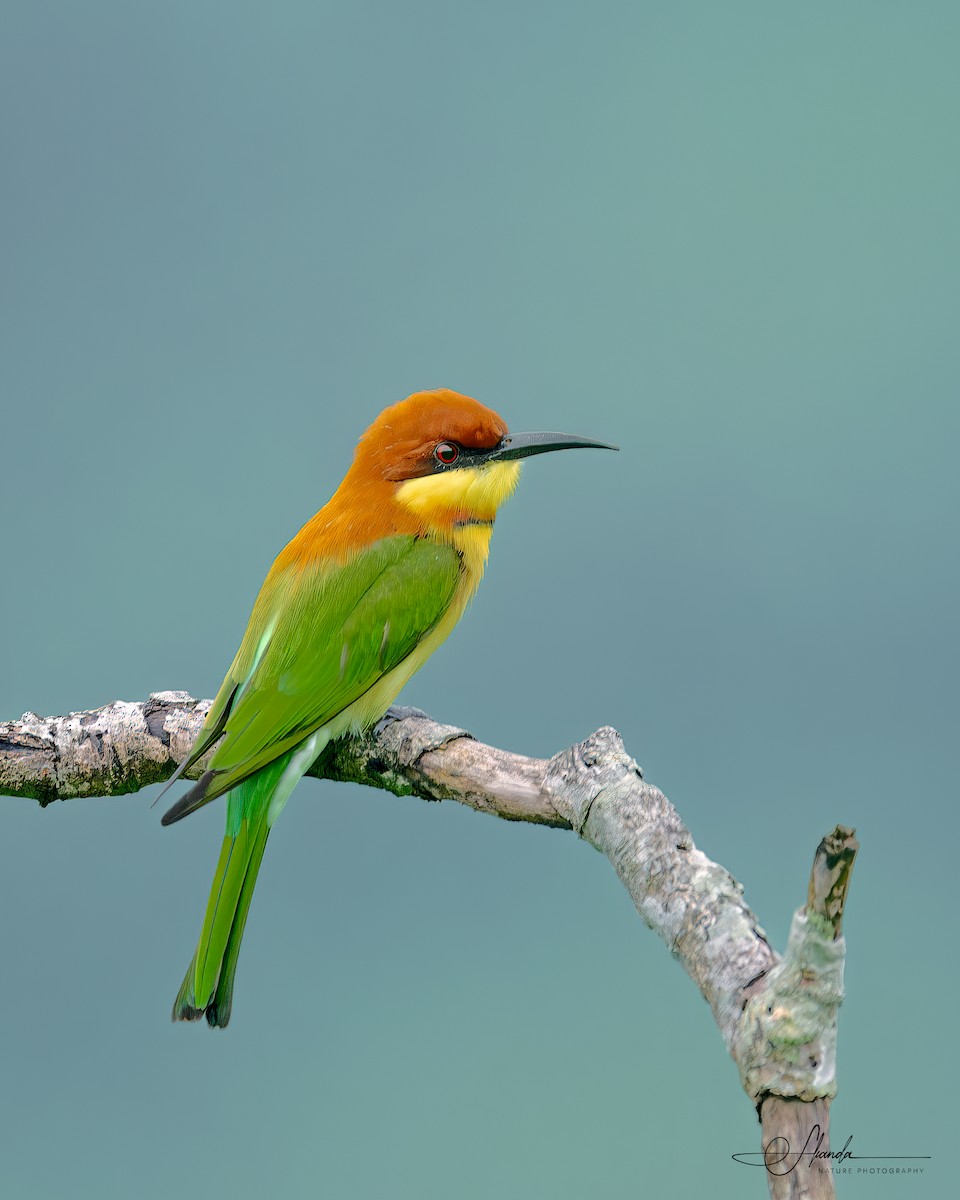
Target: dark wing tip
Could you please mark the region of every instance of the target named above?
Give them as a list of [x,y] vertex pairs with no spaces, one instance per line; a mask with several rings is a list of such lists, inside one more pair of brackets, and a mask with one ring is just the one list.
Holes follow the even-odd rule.
[[220,772],[213,770],[207,770],[200,778],[195,785],[191,788],[173,804],[161,818],[161,825],[167,826],[194,812],[216,796],[206,796],[212,783]]

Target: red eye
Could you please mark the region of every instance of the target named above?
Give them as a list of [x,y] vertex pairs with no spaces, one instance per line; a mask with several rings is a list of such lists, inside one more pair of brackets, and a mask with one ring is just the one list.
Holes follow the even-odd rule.
[[435,447],[434,454],[436,459],[440,464],[449,466],[456,462],[460,455],[460,450],[458,446],[450,442],[441,442]]

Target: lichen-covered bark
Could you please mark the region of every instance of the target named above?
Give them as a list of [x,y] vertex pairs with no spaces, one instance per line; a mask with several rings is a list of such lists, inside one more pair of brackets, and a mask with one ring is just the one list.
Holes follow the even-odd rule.
[[[783,1155],[794,1154],[815,1127],[827,1147],[829,1100],[836,1092],[835,1049],[845,947],[840,931],[850,872],[858,846],[852,831],[839,826],[820,843],[813,865],[806,908],[796,913],[785,956],[776,954],[744,899],[741,884],[695,847],[691,834],[662,792],[646,782],[615,729],[605,727],[548,760],[529,758],[480,744],[461,728],[441,724],[415,709],[393,709],[372,731],[330,745],[308,773],[321,777],[364,784],[430,800],[450,799],[504,819],[574,830],[609,859],[647,925],[662,938],[707,999],[727,1047],[739,1067],[744,1088],[760,1112],[772,1195],[823,1200],[834,1195],[831,1172],[804,1170],[805,1160],[784,1174]],[[181,692],[162,692],[138,703],[118,702],[97,710],[46,719],[32,714],[0,726],[0,794],[38,799],[42,805],[87,795],[118,795],[169,778],[192,744],[210,705]],[[189,775],[196,777],[206,765],[201,761]]]
[[190,748],[208,710],[211,701],[197,701],[184,692],[153,693],[147,702],[114,702],[99,709],[46,718],[27,712],[17,721],[0,723],[0,794],[17,795],[39,800],[42,805],[83,796],[125,794],[168,778]]

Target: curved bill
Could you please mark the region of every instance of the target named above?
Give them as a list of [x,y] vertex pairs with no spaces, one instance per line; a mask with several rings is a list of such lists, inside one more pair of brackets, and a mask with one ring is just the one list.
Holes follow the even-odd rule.
[[489,461],[500,461],[525,458],[533,455],[565,449],[582,448],[598,448],[619,451],[617,446],[575,435],[551,432],[513,433],[505,435],[498,446],[491,451],[488,456]]

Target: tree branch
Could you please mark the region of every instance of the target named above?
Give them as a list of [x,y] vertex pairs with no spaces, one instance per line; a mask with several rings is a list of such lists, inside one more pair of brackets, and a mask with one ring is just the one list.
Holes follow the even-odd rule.
[[811,872],[806,909],[795,914],[785,957],[770,974],[763,995],[752,997],[745,1007],[743,1021],[743,1049],[739,1061],[745,1088],[759,1097],[763,1144],[772,1200],[830,1200],[834,1195],[829,1136],[829,1107],[836,1090],[835,1071],[838,1012],[843,998],[844,939],[840,935],[844,906],[854,860],[860,845],[852,829],[840,825],[819,844]]
[[[501,818],[571,829],[610,859],[646,924],[660,936],[708,1001],[726,1046],[739,1067],[744,1088],[760,1112],[771,1193],[776,1197],[833,1197],[833,1175],[811,1153],[810,1130],[824,1134],[818,1150],[826,1149],[830,1099],[835,1093],[835,1047],[845,945],[839,931],[857,843],[852,831],[840,826],[821,842],[814,860],[806,908],[797,912],[783,959],[770,947],[735,878],[695,847],[691,834],[665,796],[645,780],[614,729],[606,727],[547,761],[524,757],[478,743],[463,729],[438,723],[417,709],[392,709],[372,731],[331,744],[308,773],[319,777],[360,783],[430,800],[450,799]],[[161,692],[139,703],[116,702],[97,710],[47,719],[28,713],[18,722],[0,723],[0,794],[38,799],[41,804],[88,795],[119,795],[168,778],[192,745],[210,705],[181,692]],[[201,761],[189,775],[195,778],[205,767]]]

